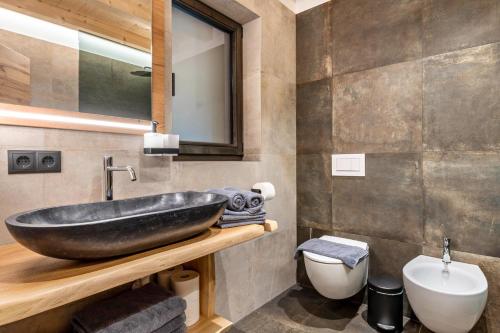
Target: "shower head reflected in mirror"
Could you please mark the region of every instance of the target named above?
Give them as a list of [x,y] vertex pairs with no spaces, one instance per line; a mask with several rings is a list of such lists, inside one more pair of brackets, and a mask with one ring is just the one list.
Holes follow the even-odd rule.
[[151,77],[152,73],[152,68],[147,66],[142,69],[144,70],[139,70],[130,72],[131,75],[142,77]]

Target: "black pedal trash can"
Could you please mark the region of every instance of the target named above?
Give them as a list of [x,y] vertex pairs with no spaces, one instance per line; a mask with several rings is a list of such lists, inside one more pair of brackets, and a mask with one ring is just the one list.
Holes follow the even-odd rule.
[[368,280],[368,313],[367,318],[369,325],[381,332],[402,332],[403,328],[403,285],[399,280],[390,276],[380,275],[378,276],[370,276]]

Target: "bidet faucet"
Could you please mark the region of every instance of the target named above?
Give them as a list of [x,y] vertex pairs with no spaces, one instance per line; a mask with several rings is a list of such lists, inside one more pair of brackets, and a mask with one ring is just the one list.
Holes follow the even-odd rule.
[[108,201],[113,199],[113,172],[118,171],[125,171],[129,172],[131,182],[132,181],[136,181],[137,177],[136,178],[135,170],[130,166],[113,166],[113,160],[112,156],[104,156],[103,182],[103,200]]
[[443,263],[448,264],[452,263],[451,262],[450,250],[451,240],[445,236],[443,239],[443,255],[442,259]]

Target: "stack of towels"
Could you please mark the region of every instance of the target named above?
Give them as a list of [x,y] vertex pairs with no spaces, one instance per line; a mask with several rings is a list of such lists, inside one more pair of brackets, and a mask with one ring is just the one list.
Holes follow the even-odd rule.
[[245,191],[230,187],[226,188],[220,189],[212,189],[207,192],[228,196],[228,203],[223,215],[222,215],[217,224],[221,228],[227,228],[251,224],[264,224],[265,222],[266,213],[263,208],[264,204],[264,198],[261,194],[250,191]]
[[115,297],[92,304],[75,314],[72,320],[73,331],[77,333],[89,333],[93,332],[106,333],[184,333],[188,330],[185,324],[186,317],[185,314],[186,305],[186,301],[180,297],[174,296],[160,287],[154,284],[149,284],[141,288],[127,291]]

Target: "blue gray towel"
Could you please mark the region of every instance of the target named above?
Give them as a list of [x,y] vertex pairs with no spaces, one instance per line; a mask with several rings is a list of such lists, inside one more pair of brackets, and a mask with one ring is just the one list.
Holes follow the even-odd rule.
[[173,333],[186,333],[187,331],[187,327],[184,323],[183,325],[174,331],[170,332]]
[[234,211],[243,211],[245,207],[246,201],[245,197],[244,196],[241,192],[241,191],[234,189],[231,190],[227,189],[211,189],[206,192],[208,192],[223,195],[227,197],[228,198],[227,209]]
[[252,214],[247,211],[237,212],[231,211],[226,209],[223,215],[222,215],[216,225],[222,228],[227,228],[241,226],[251,224],[265,224],[266,213],[262,208],[257,214]]
[[186,317],[185,313],[182,313],[181,315],[173,319],[165,325],[154,331],[151,333],[177,333],[186,332],[186,324],[185,326]]
[[157,285],[149,284],[141,288],[127,291],[116,296],[87,306],[82,310],[75,314],[71,322],[74,332],[81,333],[89,333],[93,332],[104,333],[150,333],[161,328],[173,320],[183,315],[186,308],[186,301],[180,297],[174,296],[167,292]]
[[226,209],[223,214],[222,218],[225,219],[230,219],[234,220],[241,219],[254,218],[258,218],[265,217],[266,213],[265,210],[261,209],[261,210],[255,213],[251,213],[247,211],[238,212],[232,211]]
[[345,265],[352,269],[361,261],[369,255],[368,251],[359,247],[343,244],[333,242],[315,238],[303,243],[297,247],[295,255],[295,260],[301,255],[302,251],[305,251],[341,260]]
[[226,228],[238,227],[241,226],[255,224],[264,224],[265,222],[265,220],[263,219],[261,220],[250,220],[246,221],[230,222],[218,223],[217,226],[223,229]]

